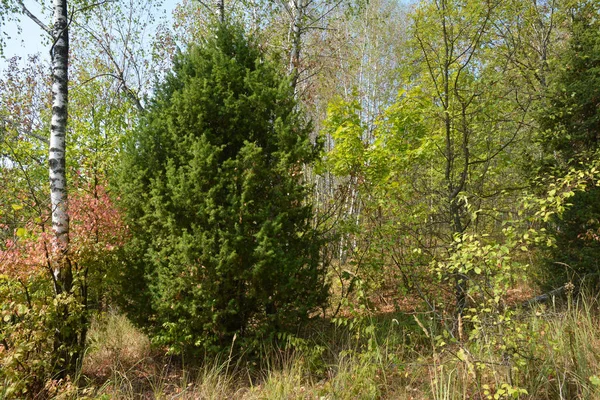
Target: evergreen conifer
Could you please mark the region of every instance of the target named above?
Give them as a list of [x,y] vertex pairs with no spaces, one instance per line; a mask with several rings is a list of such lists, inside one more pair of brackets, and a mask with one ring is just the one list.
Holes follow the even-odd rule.
[[303,178],[303,166],[316,160],[320,149],[308,140],[311,127],[297,107],[290,82],[240,28],[224,25],[215,29],[215,35],[178,58],[172,72],[160,86],[140,126],[126,147],[122,172],[123,200],[142,262],[132,268],[132,280],[137,281],[143,276],[147,285],[158,342],[170,345],[175,352],[199,349],[211,352],[228,348],[234,341],[248,345],[252,341],[268,339],[281,332],[296,332],[300,324],[326,302],[328,290],[325,278],[325,268],[319,260],[321,238],[311,225],[313,210],[307,201],[309,190]]
[[[549,171],[558,176],[567,172],[569,168],[585,168],[590,161],[598,156],[600,148],[600,34],[600,21],[598,21],[598,4],[593,1],[584,1],[573,10],[573,22],[568,47],[558,61],[556,74],[548,93],[548,102],[540,114],[540,121],[543,131],[541,143],[545,150],[546,158],[542,164],[542,170]],[[587,274],[600,272],[600,242],[597,238],[600,233],[600,188],[590,187],[586,192],[577,192],[570,202],[574,204],[559,218],[555,218],[551,226],[557,240],[555,249],[551,251],[547,261],[548,270],[547,286],[554,287],[570,280],[578,280]]]

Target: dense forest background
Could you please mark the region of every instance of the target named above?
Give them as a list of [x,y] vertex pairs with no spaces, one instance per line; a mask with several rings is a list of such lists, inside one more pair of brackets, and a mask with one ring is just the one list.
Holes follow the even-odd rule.
[[160,17],[160,0],[26,2],[0,0],[1,24],[29,19],[44,33],[49,57],[8,58],[0,84],[0,398],[211,398],[600,399],[599,318],[600,192],[598,188],[600,132],[600,4],[593,0],[425,0],[419,3],[388,0],[182,1],[168,20]]

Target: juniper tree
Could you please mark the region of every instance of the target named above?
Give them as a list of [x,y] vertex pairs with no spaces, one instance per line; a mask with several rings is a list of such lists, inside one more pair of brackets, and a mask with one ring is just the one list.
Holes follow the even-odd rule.
[[[553,81],[547,92],[547,104],[540,110],[539,119],[542,130],[540,141],[546,155],[539,168],[543,174],[551,173],[557,176],[563,175],[571,168],[585,168],[593,158],[597,158],[600,146],[600,43],[598,14],[600,9],[594,1],[580,3],[572,11],[571,35],[567,47],[562,55],[557,61]],[[554,219],[550,228],[557,238],[557,246],[548,256],[546,284],[551,287],[561,284],[567,280],[578,279],[587,274],[597,274],[600,270],[598,259],[600,252],[600,243],[598,236],[600,225],[598,218],[600,211],[600,190],[595,186],[584,192],[577,192],[572,199],[573,206],[566,210],[562,217]]]
[[246,343],[282,332],[292,332],[327,300],[324,266],[319,262],[320,236],[311,225],[312,209],[307,200],[309,189],[303,179],[303,166],[314,161],[319,149],[309,141],[310,126],[301,113],[294,99],[293,87],[277,65],[267,60],[257,45],[238,28],[220,24],[213,36],[178,57],[172,72],[156,90],[155,97],[125,151],[122,183],[123,199],[142,261],[132,273],[145,277],[158,341],[170,345],[173,352],[200,349],[212,351],[229,347],[236,336],[238,343]]

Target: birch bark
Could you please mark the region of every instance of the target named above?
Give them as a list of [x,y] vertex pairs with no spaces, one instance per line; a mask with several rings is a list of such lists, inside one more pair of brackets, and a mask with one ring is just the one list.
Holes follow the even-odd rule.
[[216,0],[216,15],[219,22],[220,24],[224,23],[225,17],[225,9],[224,0]]
[[[15,0],[15,4],[20,8],[22,13],[28,17],[50,36],[52,43],[50,51],[52,70],[52,110],[49,147],[49,173],[51,217],[53,235],[51,248],[53,253],[52,274],[56,299],[61,294],[73,295],[73,269],[68,255],[69,247],[69,219],[65,155],[66,157],[66,137],[68,114],[68,91],[69,39],[68,0],[52,0],[53,17],[51,26],[47,26],[25,6],[23,0]],[[62,304],[58,310],[58,317],[63,325],[56,330],[54,340],[54,367],[58,371],[57,376],[62,378],[75,371],[81,356],[81,345],[85,340],[87,322],[84,315],[80,318],[81,326],[75,326],[69,321],[72,311],[67,304]],[[82,304],[86,305],[84,297]]]
[[52,228],[54,235],[53,248],[59,259],[54,268],[55,282],[56,293],[70,292],[72,284],[72,274],[71,267],[67,259],[69,240],[69,223],[67,185],[65,165],[66,143],[66,130],[68,115],[68,78],[69,44],[67,9],[67,0],[53,0],[53,25],[52,30],[53,44],[51,50],[52,76],[52,113],[49,156],[49,172],[52,218]]
[[304,0],[291,0],[290,5],[292,14],[291,29],[291,34],[292,48],[290,54],[289,71],[292,77],[292,85],[294,89],[296,89],[300,72],[299,68],[301,52],[302,38],[302,26],[305,13],[305,7]]

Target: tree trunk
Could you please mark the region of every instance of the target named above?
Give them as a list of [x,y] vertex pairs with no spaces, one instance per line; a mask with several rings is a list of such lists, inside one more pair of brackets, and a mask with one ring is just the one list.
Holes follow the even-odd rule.
[[52,217],[52,229],[54,234],[53,249],[56,260],[54,268],[55,282],[55,290],[57,294],[70,292],[72,287],[72,270],[67,256],[69,241],[69,223],[65,159],[66,147],[66,129],[68,113],[68,70],[69,44],[67,10],[67,0],[54,0],[53,35],[53,45],[51,51],[52,73],[52,113],[49,156],[49,174]]
[[292,85],[295,90],[296,88],[300,72],[299,67],[302,39],[302,27],[305,11],[305,7],[304,0],[292,0],[290,3],[293,17],[292,22],[291,31],[292,46],[290,56],[289,70],[292,77]]
[[224,1],[225,0],[216,0],[216,14],[218,22],[222,24],[223,23],[224,23],[225,18]]
[[[69,225],[68,202],[66,172],[66,135],[68,115],[68,82],[69,42],[67,8],[67,0],[53,0],[53,25],[52,30],[53,44],[51,50],[52,76],[52,113],[49,156],[49,169],[53,240],[52,247],[54,259],[54,282],[56,295],[72,295],[73,285],[73,271],[69,256]],[[57,313],[59,325],[55,333],[54,346],[55,365],[57,370],[57,377],[62,378],[76,371],[77,366],[81,353],[81,346],[79,332],[85,334],[85,322],[79,327],[68,323],[73,312],[68,305],[59,303]]]
[[[49,171],[51,218],[53,235],[51,250],[52,276],[57,304],[54,340],[53,366],[57,372],[56,377],[62,378],[75,372],[82,353],[82,346],[85,339],[87,320],[85,314],[87,291],[85,281],[82,286],[81,298],[73,303],[69,297],[74,296],[73,289],[73,266],[69,257],[69,220],[66,169],[66,138],[68,113],[69,24],[67,11],[68,0],[52,0],[53,22],[51,27],[44,24],[24,5],[23,0],[15,0],[21,11],[50,36],[52,43],[50,52],[52,69],[52,113],[49,146]],[[72,318],[75,312],[82,312],[81,318]]]

